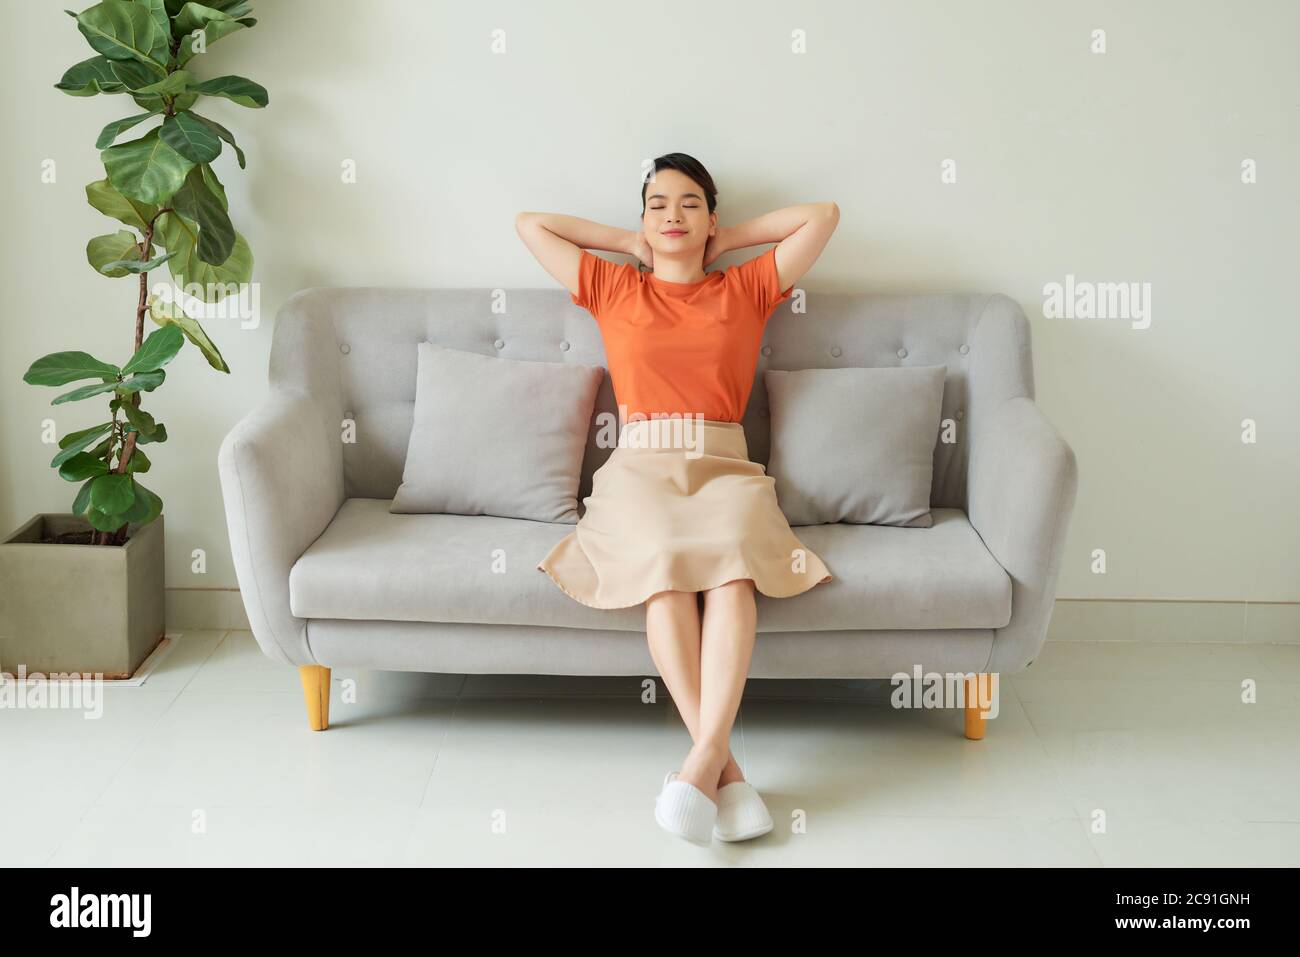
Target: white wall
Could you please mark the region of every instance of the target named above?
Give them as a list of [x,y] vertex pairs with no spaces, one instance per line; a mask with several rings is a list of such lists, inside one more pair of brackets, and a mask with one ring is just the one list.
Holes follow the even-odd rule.
[[[249,156],[245,172],[227,154],[218,163],[236,224],[253,246],[264,321],[249,331],[232,322],[209,325],[234,372],[219,375],[188,345],[147,405],[170,429],[146,482],[166,499],[168,587],[234,587],[215,463],[221,437],[264,393],[274,311],[304,285],[554,286],[515,237],[512,218],[521,209],[563,211],[632,228],[636,221],[641,158],[680,149],[702,159],[718,180],[723,223],[802,201],[836,200],[840,229],[804,286],[813,290],[1002,291],[1022,302],[1033,324],[1038,401],[1078,452],[1082,479],[1058,593],[1063,597],[1150,597],[1275,601],[1300,599],[1300,393],[1296,373],[1300,328],[1292,282],[1300,250],[1298,5],[1276,2],[986,3],[449,3],[261,0],[254,30],[222,41],[198,62],[201,75],[244,74],[269,88],[272,105],[257,112],[215,100],[202,110],[232,128]],[[102,123],[137,111],[124,97],[68,98],[52,87],[67,66],[90,55],[71,19],[54,3],[12,5],[2,37],[5,227],[1,232],[5,304],[0,373],[0,522],[6,533],[37,511],[66,511],[76,490],[50,471],[39,424],[52,415],[63,433],[95,422],[86,403],[50,407],[55,391],[21,383],[27,364],[44,353],[76,347],[118,362],[130,355],[135,287],[97,276],[83,259],[86,239],[117,227],[85,204],[83,184],[104,175],[93,143]],[[1088,281],[1152,283],[1152,324],[1043,318],[1042,287],[1069,274]],[[1240,183],[1242,159],[1258,161],[1258,183]],[[1241,444],[1242,419],[1258,422],[1258,444]],[[958,183],[940,183],[940,162],[956,159]],[[190,573],[193,548],[207,550],[207,574]],[[1088,52],[1093,29],[1106,30],[1108,53]],[[1106,549],[1108,574],[1090,572],[1090,553]],[[41,184],[43,160],[57,161],[57,183]],[[343,160],[356,160],[358,183],[341,183]],[[792,31],[806,33],[807,53],[792,53]],[[491,52],[494,30],[504,31],[506,53]]]

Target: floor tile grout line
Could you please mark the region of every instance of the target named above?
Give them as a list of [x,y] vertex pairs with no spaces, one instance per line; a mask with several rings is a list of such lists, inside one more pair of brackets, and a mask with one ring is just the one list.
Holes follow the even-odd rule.
[[[101,807],[109,807],[100,803],[124,768],[143,745],[147,735],[155,729],[174,706],[194,675],[192,674],[185,684],[171,692],[172,698],[152,723],[143,729],[133,748],[125,755],[98,793],[89,801],[76,820],[65,832],[50,854],[43,862],[42,866],[49,867],[51,862],[63,848],[90,813]],[[207,657],[194,670],[195,674],[225,640],[230,632],[227,628],[222,634]],[[155,690],[155,693],[169,693]]]
[[234,629],[225,629],[222,633],[220,638],[215,642],[208,654],[200,661],[186,680],[184,684],[180,687],[179,692],[187,690],[195,678],[202,669],[215,655],[220,647],[226,642],[233,630]]
[[1060,794],[1074,813],[1075,818],[1079,822],[1090,850],[1102,868],[1107,866],[1097,849],[1092,839],[1088,824],[1089,818],[1078,813],[1076,804],[1062,776],[1057,763],[1052,756],[1038,726],[1034,723],[1027,706],[1012,683],[1008,683],[1039,747],[1042,757],[1046,762],[1058,787]]
[[424,808],[427,795],[439,762],[459,708],[464,687],[468,680],[468,674],[462,674],[460,685],[452,705],[452,711],[448,716],[434,757],[434,761],[419,799],[416,805],[417,811]]

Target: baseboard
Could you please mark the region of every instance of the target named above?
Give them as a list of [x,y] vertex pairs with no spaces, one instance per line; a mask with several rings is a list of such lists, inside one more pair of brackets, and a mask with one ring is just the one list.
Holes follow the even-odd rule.
[[240,592],[237,588],[166,588],[165,593],[165,622],[168,631],[190,630],[251,630]]
[[[1047,640],[1066,641],[1103,641],[1300,643],[1300,602],[1262,602],[1123,599],[1056,599]],[[169,630],[251,630],[238,588],[167,588],[166,593],[166,625]]]
[[1300,643],[1300,602],[1262,602],[1143,599],[1073,599],[1057,598],[1055,603],[1047,641],[1104,641],[1258,643],[1267,644]]

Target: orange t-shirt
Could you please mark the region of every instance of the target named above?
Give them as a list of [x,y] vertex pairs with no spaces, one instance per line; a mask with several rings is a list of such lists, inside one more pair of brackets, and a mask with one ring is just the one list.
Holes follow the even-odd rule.
[[774,247],[738,266],[708,273],[704,279],[690,284],[665,281],[630,264],[617,264],[581,250],[578,292],[571,300],[591,312],[600,328],[616,399],[628,417],[682,414],[718,421],[740,422],[752,389],[763,330],[774,307],[790,298],[794,287],[780,291]]

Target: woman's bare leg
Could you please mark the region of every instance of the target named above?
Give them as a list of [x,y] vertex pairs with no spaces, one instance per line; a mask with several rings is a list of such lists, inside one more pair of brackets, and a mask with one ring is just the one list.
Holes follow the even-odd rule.
[[700,644],[700,707],[695,744],[682,766],[679,778],[694,785],[716,802],[719,777],[730,760],[729,740],[747,677],[755,639],[756,609],[752,579],[738,579],[704,592],[704,608]]
[[[698,742],[700,733],[701,623],[696,592],[666,591],[651,596],[646,602],[646,630],[651,655],[693,740]],[[715,800],[716,788],[745,779],[728,746],[726,764],[716,779]]]

